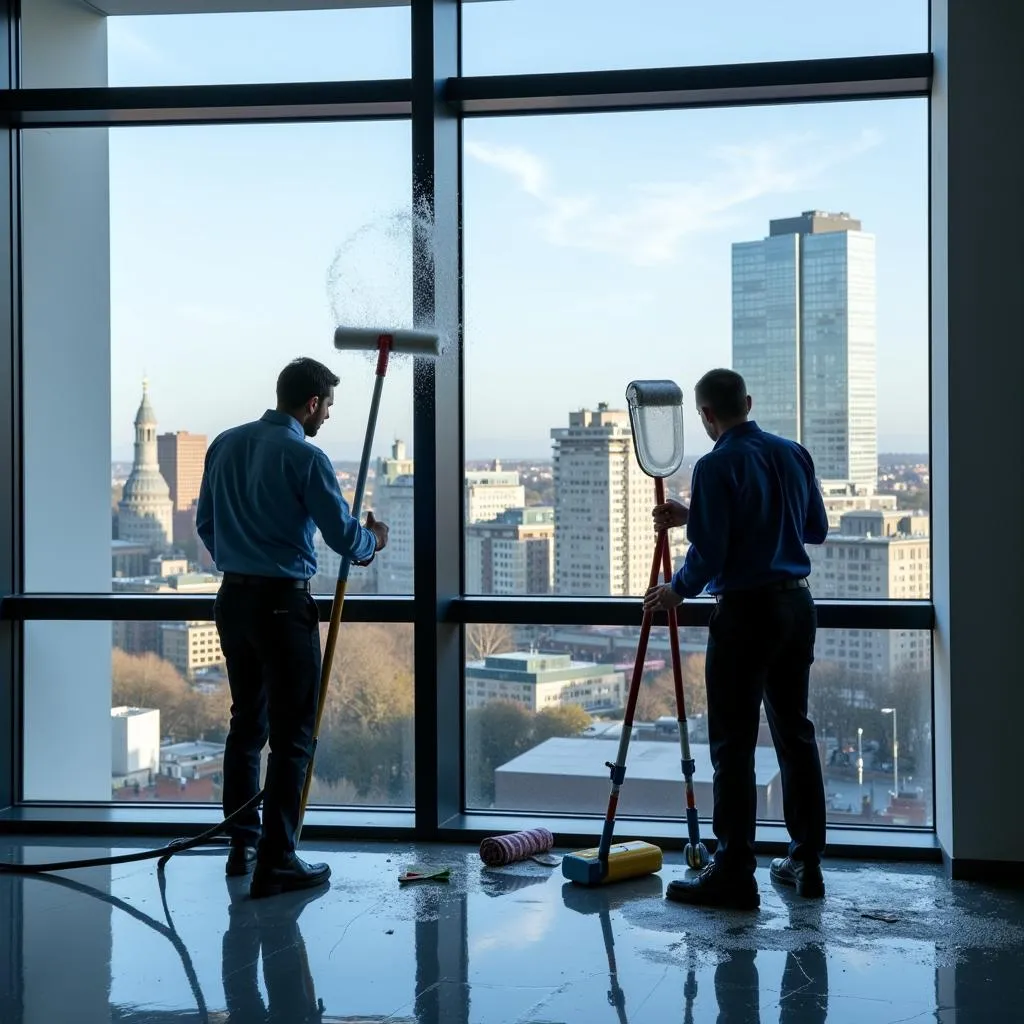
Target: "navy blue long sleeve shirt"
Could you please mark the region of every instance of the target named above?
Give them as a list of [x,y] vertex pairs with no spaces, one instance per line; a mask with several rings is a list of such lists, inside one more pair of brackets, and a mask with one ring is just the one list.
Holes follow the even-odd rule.
[[804,544],[823,544],[828,532],[827,517],[810,454],[800,444],[762,430],[752,420],[725,431],[708,454],[694,466],[687,530],[690,546],[682,567],[673,575],[672,586],[681,597],[696,597],[706,588],[713,595],[809,576],[811,566]]
[[314,538],[317,527],[328,545],[342,556],[363,563],[377,550],[374,534],[351,515],[327,454],[307,442],[301,425],[292,416],[269,409],[260,419],[225,431],[216,437],[208,449],[197,509],[197,531],[220,571],[251,575],[308,579],[316,573]]

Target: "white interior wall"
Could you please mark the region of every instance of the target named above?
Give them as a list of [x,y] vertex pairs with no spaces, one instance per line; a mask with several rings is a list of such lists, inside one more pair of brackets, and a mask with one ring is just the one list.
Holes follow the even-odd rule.
[[[1024,6],[1017,0],[987,0],[983,4],[933,0],[932,34],[937,70],[932,108],[932,394],[933,593],[936,612],[935,653],[935,734],[938,837],[955,873],[970,872],[976,861],[1024,861],[1024,818],[1015,813],[1014,782],[1018,775],[1021,725],[1024,720],[1024,670],[1021,666],[1020,629],[1024,589],[1024,534],[1019,523],[1024,494],[1017,450],[1024,435],[1017,392],[1024,373],[1020,296],[1024,270],[1024,205],[1021,201],[1022,142],[1017,126],[1024,97],[1024,67],[1018,44],[1024,33]],[[983,517],[993,514],[995,529],[981,532]]]
[[[22,138],[23,224],[23,307],[24,579],[27,592],[110,592],[110,353],[109,172],[107,130],[76,129],[27,131]],[[24,630],[24,798],[44,800],[104,800],[110,798],[110,748],[111,625],[106,622],[28,622]],[[106,19],[71,0],[34,0],[24,5],[22,32],[23,86],[33,88],[107,84]]]

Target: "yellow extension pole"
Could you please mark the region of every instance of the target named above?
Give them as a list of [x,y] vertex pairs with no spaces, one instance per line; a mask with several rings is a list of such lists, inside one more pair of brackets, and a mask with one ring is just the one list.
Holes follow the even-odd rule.
[[314,729],[313,748],[305,776],[300,807],[299,822],[296,834],[296,846],[301,835],[301,830],[312,782],[315,754],[327,697],[330,676],[339,633],[347,585],[347,578],[338,578],[323,656],[317,709]]
[[[350,558],[343,558],[340,566],[322,661],[321,675],[311,754],[306,772],[300,806],[299,820],[296,832],[296,847],[300,839],[305,813],[314,773],[314,764],[321,723],[326,703],[331,672],[339,634],[351,562]],[[352,515],[358,520],[361,511],[382,388],[393,343],[392,335],[382,334],[378,340],[378,359],[374,386],[352,508]]]

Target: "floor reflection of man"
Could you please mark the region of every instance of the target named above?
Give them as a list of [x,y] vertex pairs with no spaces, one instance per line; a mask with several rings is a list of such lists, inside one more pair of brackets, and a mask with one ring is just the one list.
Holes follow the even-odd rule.
[[[302,911],[309,903],[324,896],[324,891],[289,894],[275,901],[255,901],[248,899],[244,891],[234,892],[229,891],[231,899],[229,906],[229,926],[222,941],[222,976],[228,1024],[319,1024],[325,1009],[316,996],[305,944],[297,921]],[[268,1000],[265,1005],[259,986],[258,972],[261,958]]]
[[[782,976],[779,1000],[779,1024],[825,1024],[828,1011],[828,977],[827,960],[823,944],[810,943],[800,948],[787,952]],[[718,1009],[717,1024],[761,1024],[759,982],[755,950],[740,949],[731,951],[716,967],[714,981]]]

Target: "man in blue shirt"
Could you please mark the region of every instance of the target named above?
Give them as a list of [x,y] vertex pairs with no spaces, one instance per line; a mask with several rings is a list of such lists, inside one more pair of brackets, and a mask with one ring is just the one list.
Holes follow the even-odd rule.
[[228,672],[232,700],[231,719],[224,757],[223,810],[228,816],[258,794],[261,750],[269,738],[270,747],[263,798],[263,826],[256,809],[234,824],[226,871],[229,876],[244,876],[254,867],[249,895],[256,898],[320,885],[331,877],[328,864],[307,864],[294,853],[302,790],[312,750],[321,671],[321,651],[318,610],[309,588],[317,567],[313,540],[317,527],[330,548],[359,565],[367,565],[387,543],[388,527],[368,513],[364,527],[351,515],[327,454],[307,442],[329,417],[338,379],[326,366],[305,357],[287,365],[277,380],[277,407],[255,421],[224,431],[209,446],[197,509],[197,531],[224,577],[215,602],[215,617]]
[[699,417],[715,446],[694,467],[689,508],[671,500],[653,509],[656,529],[685,525],[690,546],[683,565],[670,583],[650,589],[644,606],[663,610],[707,590],[717,601],[710,620],[706,659],[709,743],[714,772],[714,831],[719,842],[712,863],[693,879],[670,882],[666,896],[679,902],[744,909],[759,908],[754,847],[756,804],[754,758],[762,699],[781,768],[785,822],[792,839],[788,857],[771,861],[771,878],[811,898],[825,895],[820,863],[825,844],[825,795],[814,727],[807,714],[810,669],[814,656],[816,613],[807,580],[811,568],[804,544],[825,542],[828,524],[811,457],[801,445],[761,430],[749,417],[752,404],[742,377],[731,370],[711,370],[695,386]]

